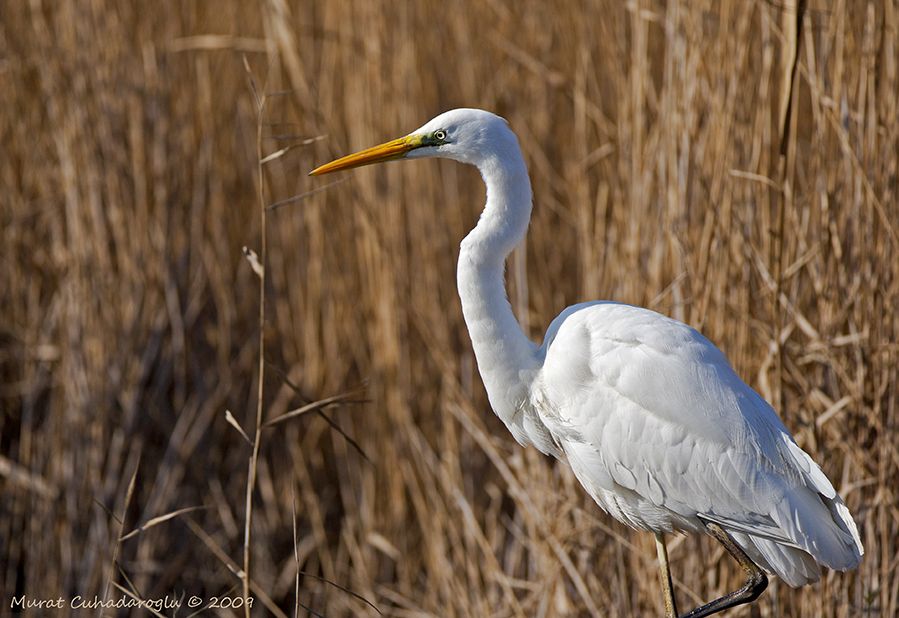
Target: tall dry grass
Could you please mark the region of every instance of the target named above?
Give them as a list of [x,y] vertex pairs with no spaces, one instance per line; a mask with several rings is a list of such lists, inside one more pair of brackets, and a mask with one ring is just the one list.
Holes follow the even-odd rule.
[[[726,352],[741,375],[777,405],[785,422],[838,486],[860,526],[867,553],[858,573],[827,573],[820,584],[795,591],[775,582],[756,606],[762,616],[886,616],[899,614],[899,411],[897,405],[899,271],[897,186],[899,2],[812,1],[803,20],[787,156],[779,153],[793,2],[714,0],[407,2],[382,1],[153,3],[33,0],[0,5],[0,168],[2,233],[0,351],[0,597],[6,614],[10,596],[122,595],[116,584],[141,596],[240,594],[243,531],[249,445],[225,418],[225,409],[252,436],[256,411],[258,281],[240,248],[260,249],[255,109],[241,55],[269,94],[262,128],[264,153],[297,146],[263,166],[265,200],[272,203],[322,186],[304,174],[329,157],[403,133],[448,107],[479,106],[506,115],[520,136],[533,176],[536,206],[532,232],[510,266],[511,299],[535,338],[562,307],[583,299],[608,298],[649,306],[697,326]],[[619,526],[590,503],[565,467],[516,445],[490,412],[473,360],[452,281],[458,242],[475,222],[484,193],[476,172],[451,163],[417,162],[359,170],[344,183],[268,212],[265,419],[367,382],[364,406],[345,406],[262,429],[253,500],[252,571],[257,614],[264,594],[286,615],[376,615],[362,596],[388,615],[478,616],[653,615],[662,611],[651,538]],[[739,569],[706,539],[675,541],[670,551],[682,606],[715,596],[739,584]],[[204,507],[158,523],[153,518],[192,506]],[[120,542],[120,536],[148,522],[156,524]],[[359,443],[356,450],[328,421]]]

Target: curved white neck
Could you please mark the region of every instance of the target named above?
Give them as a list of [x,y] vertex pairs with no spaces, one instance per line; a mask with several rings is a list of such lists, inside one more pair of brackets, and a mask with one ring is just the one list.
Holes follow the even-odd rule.
[[487,202],[478,224],[462,242],[457,271],[457,278],[464,318],[470,334],[479,370],[494,411],[508,425],[519,405],[527,395],[530,379],[539,367],[538,348],[524,333],[514,315],[506,294],[504,278],[504,263],[507,256],[525,236],[531,213],[531,188],[525,163],[516,144],[513,152],[505,151],[502,156],[489,156],[476,163],[487,187]]

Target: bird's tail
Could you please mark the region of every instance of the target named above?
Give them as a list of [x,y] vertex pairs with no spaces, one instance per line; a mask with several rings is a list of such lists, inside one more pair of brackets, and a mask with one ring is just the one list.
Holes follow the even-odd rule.
[[742,532],[729,532],[735,541],[758,566],[768,572],[775,574],[792,587],[797,587],[818,581],[821,575],[819,564],[835,570],[845,571],[857,568],[864,551],[853,520],[841,500],[834,506],[843,507],[839,510],[840,520],[835,518],[824,522],[822,526],[805,530],[802,535],[803,548],[784,544],[771,539],[757,536]]
[[811,555],[803,550],[781,544],[766,538],[754,536],[741,532],[729,532],[733,539],[746,553],[753,562],[769,574],[775,574],[792,587],[799,587],[819,580],[821,574],[819,565]]
[[796,587],[817,581],[820,577],[819,565],[842,571],[853,569],[859,565],[864,550],[857,527],[848,509],[829,481],[814,461],[790,440],[791,455],[801,469],[806,485],[791,488],[769,514],[783,539],[783,543],[769,536],[761,537],[746,530],[733,534],[734,539],[759,566],[777,575],[791,586]]

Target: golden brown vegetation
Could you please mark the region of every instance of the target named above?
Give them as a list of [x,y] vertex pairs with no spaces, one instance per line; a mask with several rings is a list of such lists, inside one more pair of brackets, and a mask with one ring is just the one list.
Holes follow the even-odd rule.
[[[240,247],[259,248],[255,109],[241,55],[269,94],[262,129],[264,154],[295,146],[264,166],[264,200],[273,203],[322,186],[305,172],[330,157],[404,133],[444,109],[476,105],[506,115],[521,138],[535,186],[535,220],[525,248],[509,265],[513,304],[536,338],[564,305],[603,297],[649,306],[698,326],[725,351],[741,374],[777,407],[800,444],[820,462],[855,514],[868,553],[857,573],[827,573],[820,584],[796,591],[776,582],[756,605],[763,616],[896,615],[899,610],[899,410],[897,404],[899,269],[899,115],[899,5],[896,0],[811,2],[803,26],[787,156],[778,154],[792,40],[790,2],[711,0],[407,2],[363,0],[155,3],[74,0],[3,3],[0,16],[2,238],[0,348],[0,590],[5,608],[12,596],[122,595],[113,583],[141,596],[239,594],[243,545],[244,497],[251,448],[224,416],[227,409],[252,437],[256,412],[258,282]],[[370,605],[325,580],[366,597],[386,615],[481,616],[654,615],[662,609],[651,536],[630,531],[598,512],[564,466],[517,446],[491,413],[475,368],[454,287],[456,246],[478,216],[483,191],[476,172],[451,163],[413,162],[356,171],[344,183],[268,212],[265,419],[367,382],[365,404],[324,411],[372,458],[370,463],[319,415],[305,415],[262,431],[253,504],[252,575],[260,615],[262,592],[290,616],[298,603],[324,616],[375,615]],[[706,539],[675,541],[671,555],[682,605],[713,597],[741,582],[737,567]],[[193,505],[205,507],[160,522],[153,519]]]

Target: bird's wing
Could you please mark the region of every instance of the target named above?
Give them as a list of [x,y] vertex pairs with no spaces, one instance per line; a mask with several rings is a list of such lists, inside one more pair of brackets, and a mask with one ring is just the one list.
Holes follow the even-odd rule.
[[[648,310],[615,303],[593,303],[571,307],[552,323],[543,346],[544,364],[532,390],[531,405],[580,470],[578,476],[595,498],[597,489],[612,492],[633,491],[648,503],[687,518],[702,518],[720,523],[729,529],[808,549],[810,541],[795,510],[824,508],[826,504],[810,504],[819,498],[841,502],[830,482],[808,455],[797,446],[773,409],[735,374],[720,351],[693,328]],[[838,545],[853,544],[858,537],[853,525],[837,534]]]

